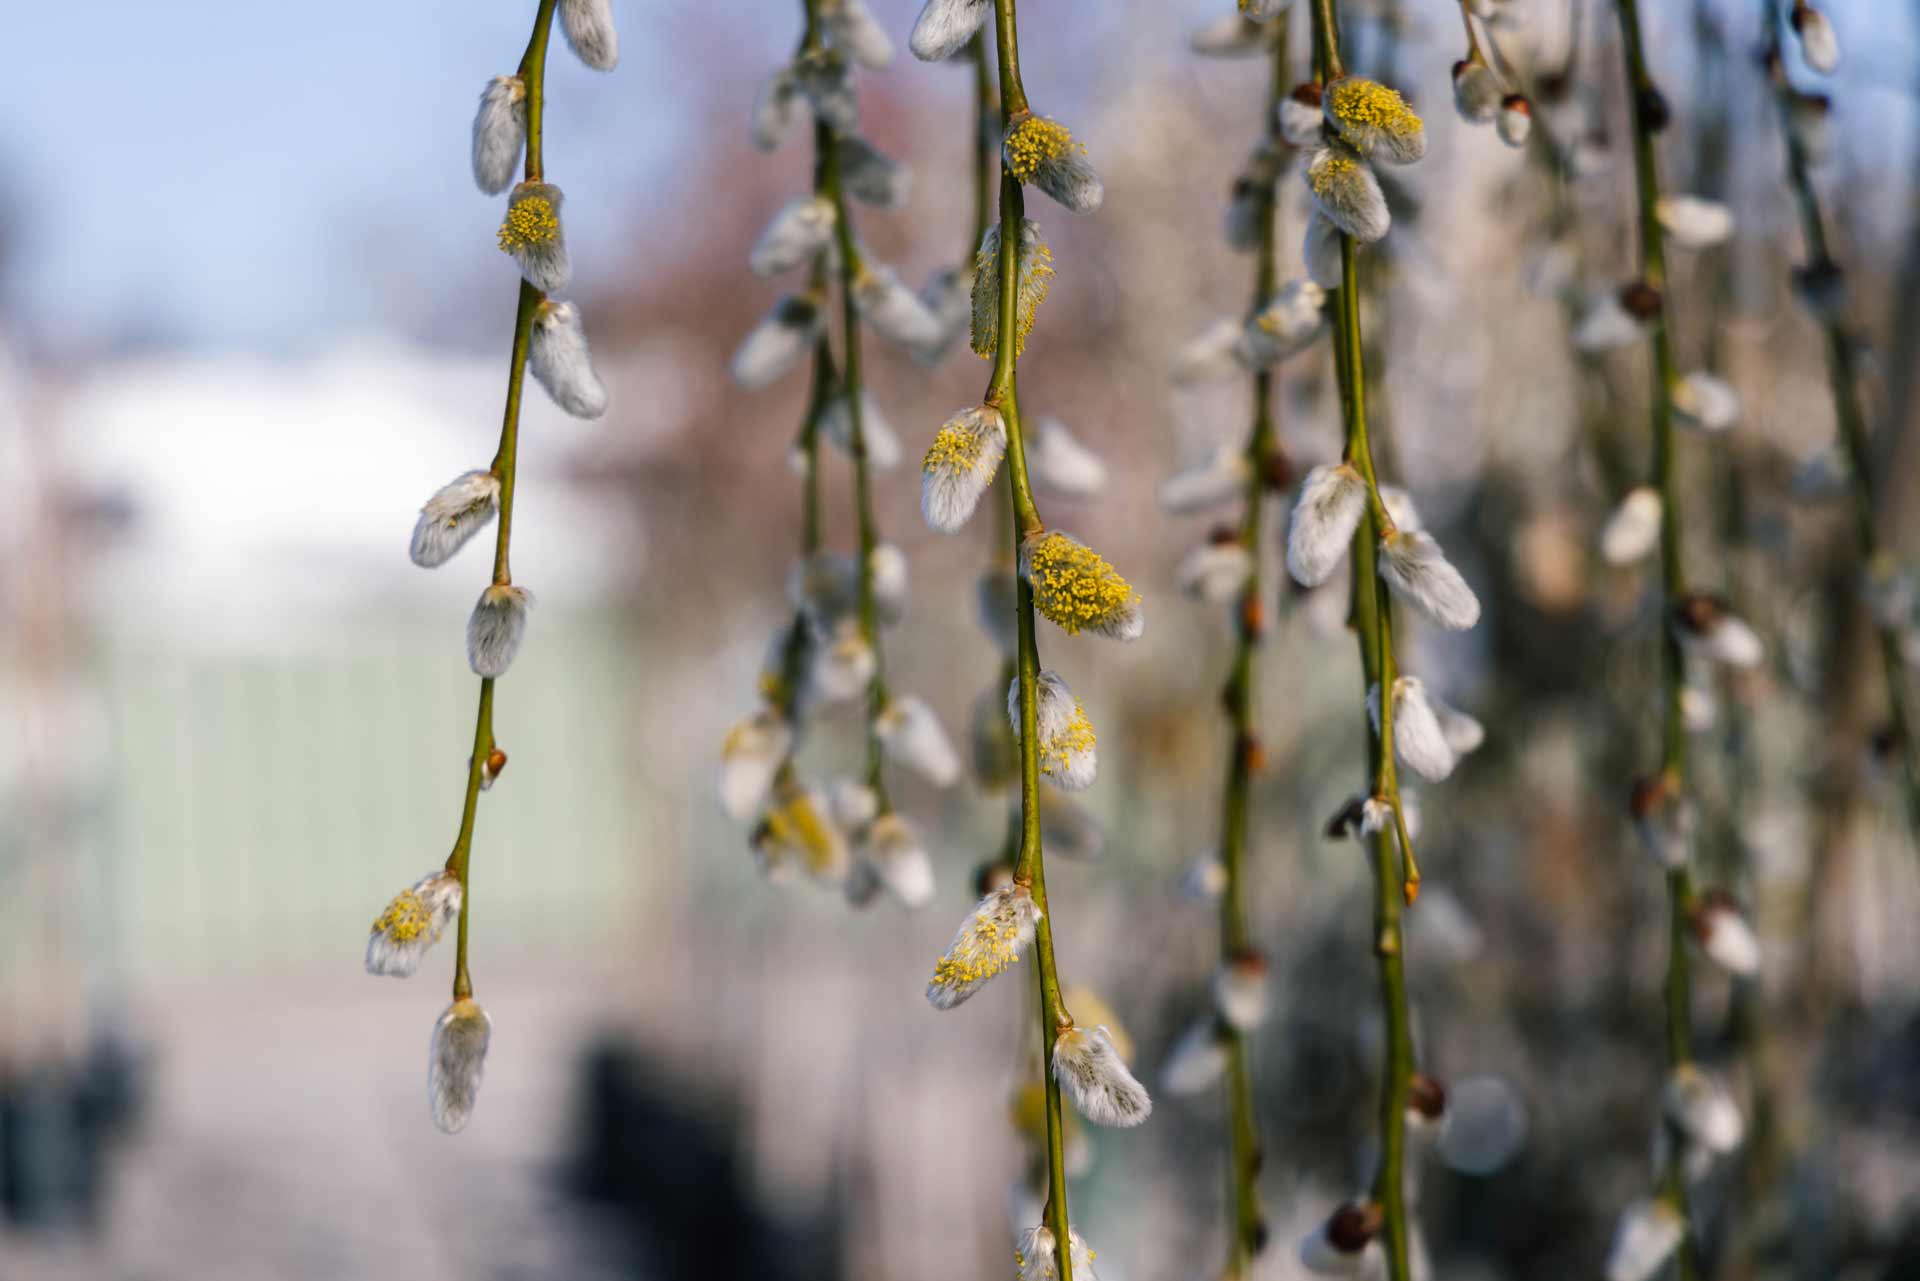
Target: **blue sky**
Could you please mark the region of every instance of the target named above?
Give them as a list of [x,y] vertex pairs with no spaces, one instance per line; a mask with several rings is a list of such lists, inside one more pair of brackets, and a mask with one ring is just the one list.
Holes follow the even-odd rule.
[[[57,346],[145,332],[264,347],[395,318],[404,326],[429,290],[409,288],[484,258],[499,211],[472,188],[465,154],[473,104],[488,76],[513,68],[528,37],[531,4],[461,0],[351,1],[322,6],[240,0],[111,0],[83,5],[10,5],[0,24],[18,108],[0,120],[0,174],[16,255],[8,308],[15,327]],[[577,200],[578,219],[612,218],[631,202],[617,199],[660,170],[676,144],[672,100],[690,69],[647,41],[628,38],[618,73],[598,77],[561,50],[551,61],[549,167],[574,186],[605,185],[601,198]],[[367,265],[388,260],[391,247],[413,275],[390,290],[366,287]],[[630,32],[653,5],[644,0],[620,0],[617,8]],[[709,9],[707,21],[737,19],[747,2]],[[745,30],[735,48],[752,57],[763,34]],[[765,29],[768,58],[779,42]]]
[[[0,115],[0,209],[15,259],[5,299],[8,324],[40,349],[67,350],[140,337],[261,349],[295,346],[347,332],[454,333],[490,258],[498,205],[472,190],[465,153],[473,101],[489,76],[513,67],[526,40],[532,5],[525,0],[345,0],[325,6],[238,0],[101,0],[86,4],[9,4],[0,24],[16,109]],[[798,15],[795,0],[614,0],[625,37],[620,70],[602,78],[559,49],[550,66],[549,169],[568,187],[574,236],[629,234],[631,214],[707,128],[741,129],[753,78],[790,48]],[[1850,61],[1874,87],[1849,103],[1900,151],[1909,110],[1911,30],[1872,22],[1876,0],[1828,0]],[[1182,61],[1181,32],[1229,0],[1188,0],[1139,8],[1098,0],[1074,0],[1071,17],[1049,6],[1034,16],[1111,55],[1122,41],[1167,41],[1169,59]],[[1438,42],[1452,41],[1451,0],[1406,0]],[[919,0],[872,0],[884,23],[903,42]],[[716,91],[739,103],[723,122],[698,119]],[[1097,75],[1097,58],[1056,65],[1056,76]],[[1165,30],[1140,25],[1143,12],[1165,21]]]

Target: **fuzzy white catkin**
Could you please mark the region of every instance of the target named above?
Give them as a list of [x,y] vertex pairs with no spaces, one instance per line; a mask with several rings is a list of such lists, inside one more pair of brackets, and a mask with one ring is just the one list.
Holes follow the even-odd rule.
[[1149,1117],[1152,1107],[1149,1094],[1128,1069],[1106,1027],[1072,1027],[1061,1033],[1053,1046],[1053,1070],[1056,1079],[1082,1115],[1096,1124],[1119,1127],[1137,1126]]
[[1242,366],[1238,355],[1243,338],[1243,321],[1230,317],[1222,317],[1193,339],[1184,344],[1175,355],[1170,378],[1176,385],[1189,386],[1240,374]]
[[1643,1199],[1628,1206],[1618,1222],[1607,1259],[1605,1273],[1607,1281],[1648,1281],[1678,1249],[1685,1235],[1685,1223],[1676,1209],[1664,1200]]
[[[1048,1227],[1044,1225],[1025,1230],[1016,1250],[1017,1281],[1058,1281],[1058,1261],[1054,1235]],[[1069,1228],[1069,1248],[1072,1274],[1076,1281],[1097,1281],[1094,1270],[1094,1253],[1076,1230]]]
[[864,0],[823,0],[819,11],[835,42],[861,65],[870,69],[883,69],[891,63],[894,52],[891,40]]
[[[1100,207],[1104,199],[1104,184],[1097,171],[1079,146],[1075,145],[1046,149],[1033,164],[1026,181],[1037,187],[1050,198],[1073,213],[1090,214]],[[1012,142],[1013,134],[1009,134],[1007,144],[1003,146],[1003,163],[1010,169],[1017,169]]]
[[1725,1082],[1690,1063],[1682,1063],[1669,1076],[1663,1095],[1663,1106],[1668,1118],[1692,1140],[1711,1152],[1724,1155],[1737,1149],[1745,1136],[1744,1122],[1737,1102]]
[[1496,129],[1499,137],[1508,146],[1516,149],[1524,146],[1530,137],[1532,129],[1532,109],[1528,99],[1520,95],[1508,95],[1502,102],[1496,121]]
[[971,263],[959,267],[938,269],[932,273],[920,293],[920,300],[939,325],[939,335],[936,341],[917,346],[912,353],[915,359],[924,365],[938,364],[969,331],[972,312],[971,301],[974,273]]
[[[1446,779],[1455,767],[1456,757],[1421,680],[1407,675],[1396,680],[1393,689],[1393,732],[1395,752],[1399,759],[1423,778],[1436,782]],[[1380,724],[1379,686],[1375,684],[1368,693],[1368,709],[1371,720],[1377,732]]]
[[821,196],[795,198],[777,212],[767,225],[749,255],[749,267],[756,275],[767,277],[783,273],[807,262],[827,247],[834,235],[836,216],[833,201]]
[[463,474],[436,492],[421,509],[412,534],[410,554],[413,563],[424,568],[433,568],[445,563],[495,517],[500,491],[500,479],[490,471],[474,470]]
[[1466,123],[1478,125],[1492,122],[1499,110],[1503,94],[1498,78],[1486,64],[1469,60],[1463,60],[1455,65],[1452,76],[1454,100],[1458,114]]
[[920,908],[934,896],[935,884],[931,862],[923,845],[911,825],[898,814],[888,813],[873,820],[867,831],[863,853],[882,884],[907,908]]
[[1194,54],[1205,57],[1231,58],[1256,56],[1264,52],[1272,39],[1272,32],[1259,23],[1235,13],[1222,16],[1192,31],[1189,38],[1189,48]]
[[1741,415],[1741,402],[1738,393],[1727,381],[1705,371],[1692,371],[1676,381],[1671,390],[1671,404],[1682,425],[1709,433],[1719,433],[1733,427]]
[[495,584],[483,592],[470,617],[467,636],[470,666],[474,673],[484,678],[497,678],[505,674],[514,660],[524,635],[528,611],[533,599],[530,593],[521,587]]
[[481,1083],[491,1032],[491,1019],[484,1009],[469,997],[451,1004],[435,1025],[430,1045],[429,1092],[431,1113],[436,1127],[451,1135],[464,1129],[472,1115]]
[[526,138],[527,121],[524,82],[517,76],[494,76],[481,95],[472,127],[472,165],[475,183],[487,195],[497,195],[512,184]]
[[1336,289],[1342,286],[1343,274],[1340,229],[1315,209],[1310,212],[1304,236],[1302,258],[1310,280],[1324,289]]
[[1243,448],[1224,442],[1200,462],[1177,473],[1163,482],[1158,491],[1159,504],[1170,514],[1192,514],[1238,498],[1243,495],[1253,470]]
[[577,306],[570,302],[545,302],[537,312],[530,337],[529,370],[554,401],[572,416],[588,419],[600,418],[608,408],[607,390],[594,370],[582,319]]
[[1238,542],[1207,542],[1193,549],[1180,563],[1176,570],[1176,587],[1186,596],[1208,604],[1222,605],[1236,597],[1253,573],[1254,566],[1252,554]]
[[874,597],[881,621],[888,624],[898,623],[905,613],[909,589],[909,566],[905,555],[898,546],[890,543],[876,545],[869,557],[869,569]]
[[920,698],[910,695],[893,698],[875,719],[874,730],[886,752],[899,765],[915,772],[937,787],[949,787],[958,780],[962,768],[958,754],[934,710]]
[[793,295],[784,298],[747,334],[731,360],[730,373],[736,384],[746,391],[758,390],[770,385],[789,372],[810,352],[825,322],[824,313],[817,299],[809,295]]
[[909,39],[909,49],[917,59],[932,62],[943,61],[959,52],[986,21],[992,10],[992,0],[927,0],[915,24]]
[[898,209],[906,203],[912,191],[912,171],[905,166],[887,157],[858,136],[850,136],[837,140],[841,167],[842,183],[848,195],[870,206],[885,209]]
[[1366,163],[1342,145],[1330,144],[1317,147],[1302,170],[1317,211],[1349,235],[1364,243],[1374,243],[1385,237],[1391,226],[1391,216],[1378,180]]
[[1365,514],[1367,502],[1366,481],[1350,463],[1316,465],[1308,474],[1291,514],[1287,545],[1287,565],[1292,576],[1304,586],[1317,587],[1328,580],[1342,560]]
[[1058,418],[1049,416],[1041,419],[1027,453],[1027,467],[1035,484],[1058,495],[1077,498],[1091,498],[1101,493],[1107,484],[1107,470],[1101,459],[1078,440]]
[[717,789],[723,809],[735,821],[748,821],[762,808],[771,792],[779,771],[792,752],[794,741],[793,726],[775,710],[767,708],[731,729],[724,742],[717,783]]
[[1737,976],[1750,977],[1759,972],[1762,960],[1762,948],[1752,926],[1736,909],[1717,905],[1706,910],[1698,926],[1702,951],[1720,967]]
[[1658,490],[1650,486],[1639,486],[1629,492],[1610,515],[1602,529],[1599,544],[1602,559],[1613,566],[1630,565],[1646,557],[1658,546],[1664,502]]
[[1738,616],[1724,613],[1698,631],[1676,623],[1680,639],[1689,653],[1712,662],[1739,669],[1748,669],[1758,666],[1765,658],[1764,643],[1750,625]]
[[933,1007],[947,1011],[963,1003],[994,977],[1016,963],[1033,940],[1042,912],[1027,888],[1009,884],[986,894],[961,926],[949,948],[938,963],[925,992]]
[[1437,542],[1422,530],[1394,531],[1380,542],[1379,573],[1394,593],[1444,629],[1459,631],[1471,628],[1480,618],[1480,603],[1457,569],[1446,560]]
[[[1084,791],[1096,781],[1098,766],[1096,739],[1087,715],[1062,675],[1045,669],[1037,677],[1035,710],[1041,775],[1064,791]],[[1021,734],[1020,684],[1017,678],[1008,685],[1007,714],[1016,742]]]
[[1823,12],[1807,4],[1794,8],[1791,16],[1792,24],[1798,35],[1805,60],[1810,68],[1823,75],[1830,75],[1836,70],[1840,57],[1838,42],[1830,21]]
[[1430,695],[1428,699],[1438,720],[1447,745],[1457,758],[1466,756],[1479,748],[1485,742],[1485,728],[1477,718]]
[[[517,185],[510,196],[507,226],[502,229],[501,245],[514,259],[524,279],[545,294],[564,292],[571,279],[570,259],[566,247],[561,212],[564,198],[561,189],[549,183],[527,181]],[[551,219],[552,226],[532,234],[516,231],[511,235],[508,229],[514,227],[516,213],[524,204],[537,220],[543,216]]]
[[1217,968],[1212,979],[1212,991],[1216,1008],[1223,1019],[1242,1032],[1256,1029],[1265,1020],[1269,1002],[1269,984],[1266,964],[1259,961],[1248,963],[1229,961]]
[[904,285],[890,268],[876,267],[865,271],[854,284],[852,294],[855,305],[868,325],[884,337],[907,348],[922,347],[940,340],[941,328],[939,322],[911,289]]
[[1188,1096],[1200,1093],[1212,1087],[1224,1074],[1228,1064],[1228,1053],[1211,1016],[1192,1024],[1174,1045],[1161,1069],[1159,1088],[1174,1096]]
[[613,20],[611,0],[560,0],[559,15],[563,31],[570,47],[585,65],[598,71],[611,71],[616,67],[619,55],[617,31]]
[[364,963],[369,975],[406,978],[416,973],[426,953],[457,918],[464,894],[458,879],[444,870],[435,870],[395,897],[375,921],[369,934]]
[[1007,444],[1005,421],[998,410],[982,406],[959,412],[942,427],[923,462],[921,508],[929,528],[945,533],[955,533],[967,523],[994,479]]
[[864,696],[869,689],[877,668],[877,659],[872,646],[862,634],[858,618],[839,619],[826,643],[817,647],[810,674],[811,691],[826,703],[848,702]]
[[1691,195],[1675,194],[1660,197],[1656,205],[1656,212],[1669,244],[1679,248],[1698,251],[1726,242],[1734,230],[1734,218],[1730,209],[1722,203]]
[[790,136],[798,121],[801,97],[797,81],[790,67],[782,67],[769,76],[762,86],[755,103],[750,126],[750,138],[756,148],[763,152],[775,152]]
[[1647,331],[1621,304],[1616,290],[1608,289],[1591,301],[1574,331],[1572,338],[1574,346],[1583,353],[1597,354],[1620,349],[1639,341]]
[[1242,359],[1249,369],[1256,371],[1297,353],[1313,343],[1326,330],[1325,289],[1311,280],[1297,279],[1288,282],[1266,301],[1259,313],[1246,325],[1240,351]]
[[[861,435],[868,463],[877,469],[888,470],[900,464],[903,450],[899,437],[868,394],[864,390],[859,398]],[[851,457],[853,450],[853,422],[850,399],[843,393],[834,397],[823,410],[818,427],[834,445]]]
[[1337,132],[1341,139],[1360,155],[1399,165],[1414,163],[1424,157],[1426,145],[1424,126],[1417,115],[1408,110],[1384,123],[1375,111],[1354,111],[1349,108],[1350,94],[1371,106],[1380,101],[1399,102],[1399,94],[1363,77],[1345,76],[1330,82],[1323,93],[1323,110],[1328,126]]
[[1324,115],[1320,104],[1290,95],[1282,99],[1276,110],[1277,120],[1283,139],[1292,146],[1301,147],[1313,145],[1321,141],[1324,125]]

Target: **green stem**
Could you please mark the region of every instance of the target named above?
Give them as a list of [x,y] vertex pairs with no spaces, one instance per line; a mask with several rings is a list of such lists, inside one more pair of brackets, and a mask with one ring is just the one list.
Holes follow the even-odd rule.
[[[878,719],[888,700],[882,644],[878,623],[872,564],[878,538],[869,479],[869,461],[863,421],[862,366],[859,311],[855,303],[855,285],[864,269],[852,230],[850,205],[843,188],[839,145],[823,124],[817,128],[825,159],[823,192],[834,206],[836,235],[839,252],[843,350],[841,388],[850,423],[849,451],[852,457],[857,529],[858,618],[862,635],[874,654],[875,669],[868,693],[866,782],[878,798],[880,814],[892,808],[883,777],[884,751],[877,731]],[[816,8],[819,0],[809,0],[809,10]]]
[[[1656,91],[1645,56],[1637,0],[1617,0],[1629,94],[1633,101],[1634,137],[1643,279],[1659,292],[1659,310],[1652,323],[1653,361],[1652,420],[1654,443],[1653,482],[1662,497],[1661,548],[1664,600],[1660,619],[1664,708],[1663,767],[1677,799],[1686,787],[1685,730],[1681,704],[1685,678],[1682,653],[1672,621],[1673,611],[1686,592],[1681,555],[1671,396],[1675,367],[1665,298],[1666,276],[1662,231],[1657,212],[1660,191],[1655,143],[1657,123],[1647,116]],[[1667,1058],[1671,1067],[1691,1061],[1691,993],[1687,919],[1693,896],[1690,874],[1684,866],[1667,874],[1669,951],[1665,990]],[[1681,1142],[1675,1142],[1660,1181],[1661,1192],[1687,1220],[1689,1212]],[[1690,1235],[1676,1256],[1679,1281],[1693,1281],[1699,1267]]]
[[[1890,567],[1879,533],[1878,507],[1873,482],[1877,469],[1869,442],[1866,415],[1860,401],[1854,346],[1841,317],[1831,308],[1821,312],[1830,390],[1839,434],[1853,473],[1853,518],[1863,564],[1870,574]],[[1835,269],[1824,219],[1812,178],[1809,159],[1791,122],[1796,94],[1779,63],[1778,8],[1770,1],[1763,6],[1769,54],[1783,134],[1787,147],[1787,172],[1796,200],[1809,267]],[[1889,720],[1900,757],[1910,828],[1920,837],[1920,765],[1905,696],[1905,664],[1899,630],[1873,618],[1886,692]]]
[[[1014,880],[1028,885],[1040,913],[1035,942],[1043,1073],[1046,1099],[1048,1188],[1045,1216],[1055,1242],[1057,1281],[1072,1281],[1072,1258],[1060,1089],[1052,1067],[1057,1036],[1074,1024],[1061,996],[1053,944],[1053,918],[1047,901],[1041,831],[1037,688],[1039,669],[1034,602],[1030,583],[1017,575],[1017,673],[1019,689],[1022,818],[1020,851]],[[1043,528],[1028,482],[1017,400],[1016,363],[1019,250],[1024,213],[1023,188],[1003,162],[1001,167],[999,276],[1001,312],[993,377],[986,400],[1002,413],[1007,433],[1008,490],[1012,507],[1012,532],[1016,545]],[[1003,133],[1015,115],[1029,110],[1019,75],[1015,0],[994,0]]]
[[[1253,377],[1253,422],[1247,446],[1249,469],[1238,541],[1252,556],[1252,566],[1238,602],[1236,648],[1225,693],[1229,727],[1229,764],[1224,797],[1221,848],[1226,884],[1221,903],[1220,937],[1223,966],[1251,946],[1246,907],[1246,863],[1256,702],[1256,654],[1263,626],[1263,586],[1259,570],[1269,472],[1277,451],[1273,407],[1274,373],[1264,368]],[[1247,1277],[1263,1231],[1257,1184],[1259,1150],[1248,1039],[1233,1023],[1218,1021],[1227,1051],[1228,1191],[1233,1227],[1227,1272],[1230,1281]],[[1260,195],[1260,236],[1249,319],[1259,314],[1274,291],[1277,278],[1276,191],[1271,186]],[[1272,52],[1264,119],[1272,120],[1287,90],[1287,44],[1283,25]]]
[[[1417,891],[1418,872],[1410,842],[1400,847],[1406,862],[1403,876],[1395,844],[1405,833],[1393,762],[1392,696],[1396,670],[1393,652],[1390,597],[1378,571],[1379,545],[1394,530],[1379,493],[1367,428],[1365,365],[1360,322],[1357,245],[1342,234],[1342,282],[1336,297],[1336,366],[1341,394],[1347,458],[1366,479],[1370,505],[1352,547],[1353,622],[1361,650],[1364,690],[1379,689],[1378,727],[1368,720],[1369,785],[1374,795],[1393,807],[1396,827],[1373,834],[1372,854],[1375,889],[1373,920],[1374,947],[1386,1034],[1385,1061],[1378,1106],[1381,1155],[1373,1196],[1381,1210],[1389,1281],[1408,1281],[1410,1274],[1408,1217],[1405,1190],[1405,1120],[1413,1063],[1401,928],[1402,894],[1410,902]],[[1330,82],[1342,73],[1334,0],[1314,0],[1316,56],[1322,79]]]
[[[517,464],[517,438],[524,377],[533,323],[544,295],[523,279],[519,286],[507,392],[499,444],[490,468],[500,481],[499,508],[492,582],[496,585],[511,584],[509,556]],[[456,1000],[472,997],[469,946],[471,892],[469,873],[478,797],[487,758],[494,749],[492,722],[494,679],[482,678],[474,738],[458,836],[445,866],[463,888],[458,920],[453,991]],[[541,181],[545,59],[557,0],[539,0],[531,37],[517,71],[526,90],[527,124],[525,181]]]

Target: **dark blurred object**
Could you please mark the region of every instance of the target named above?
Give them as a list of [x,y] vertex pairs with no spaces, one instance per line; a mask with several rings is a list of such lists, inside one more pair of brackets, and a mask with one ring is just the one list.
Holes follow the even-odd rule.
[[72,1064],[42,1063],[0,1074],[0,1213],[8,1224],[24,1228],[53,1229],[70,1226],[90,1230],[99,1226],[106,1202],[108,1165],[117,1147],[133,1132],[141,1111],[147,1067],[133,1049],[115,1037],[96,1037],[83,1060]]
[[830,1196],[823,1211],[801,1219],[778,1219],[755,1196],[736,1156],[743,1148],[732,1108],[705,1096],[700,1085],[678,1078],[626,1042],[604,1037],[588,1046],[582,1057],[575,1155],[569,1158],[567,1184],[575,1195],[618,1212],[609,1230],[624,1237],[636,1274],[668,1281],[723,1281],[728,1278],[782,1281],[841,1275],[842,1197]]

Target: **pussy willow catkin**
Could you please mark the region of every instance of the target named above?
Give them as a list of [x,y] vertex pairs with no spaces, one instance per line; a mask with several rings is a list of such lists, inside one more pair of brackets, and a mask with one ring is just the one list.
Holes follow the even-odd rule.
[[[593,366],[579,305],[550,296],[567,288],[573,277],[563,232],[561,188],[547,181],[542,164],[545,67],[557,0],[539,0],[528,46],[514,74],[496,76],[484,87],[472,126],[471,163],[475,184],[489,196],[506,190],[524,153],[523,180],[511,190],[496,242],[521,273],[502,430],[491,465],[465,472],[428,498],[417,519],[409,547],[413,563],[428,569],[444,565],[490,522],[498,521],[492,576],[468,620],[469,667],[481,678],[478,711],[457,838],[444,866],[398,894],[372,922],[364,960],[369,974],[409,977],[417,971],[429,949],[451,928],[458,929],[451,1003],[433,1027],[429,1052],[429,1103],[434,1123],[447,1134],[462,1130],[473,1116],[491,1034],[491,1016],[475,1000],[468,962],[471,855],[479,794],[494,785],[508,761],[492,730],[495,688],[518,657],[534,597],[511,579],[509,557],[522,387],[528,370],[561,408],[578,417],[596,418],[606,411],[608,395]],[[611,71],[617,61],[617,38],[607,0],[558,0],[559,17],[568,41],[589,67]]]

